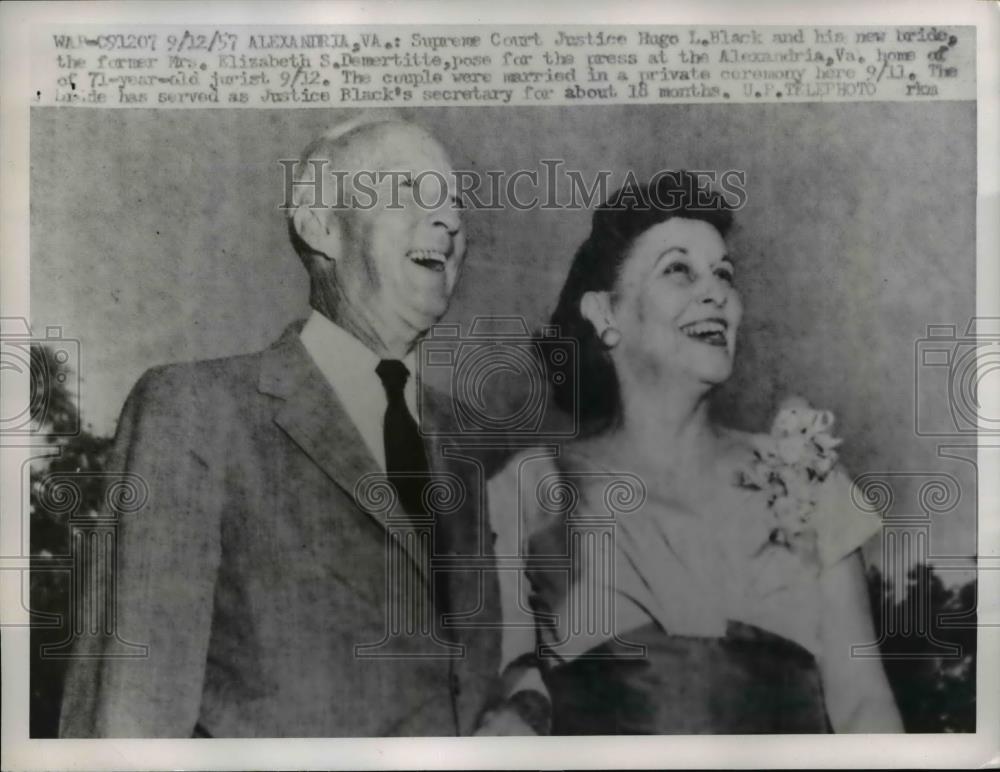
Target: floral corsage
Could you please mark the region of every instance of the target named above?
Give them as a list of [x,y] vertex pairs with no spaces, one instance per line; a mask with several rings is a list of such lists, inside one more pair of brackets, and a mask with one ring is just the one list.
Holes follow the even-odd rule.
[[766,492],[768,509],[772,518],[768,543],[781,545],[797,551],[805,547],[810,552],[815,551],[815,528],[810,521],[816,506],[817,486],[826,479],[838,460],[836,449],[842,441],[832,435],[834,417],[831,411],[813,409],[803,398],[793,397],[783,401],[773,422],[770,433],[756,437],[754,457],[748,466],[740,472],[740,487]]

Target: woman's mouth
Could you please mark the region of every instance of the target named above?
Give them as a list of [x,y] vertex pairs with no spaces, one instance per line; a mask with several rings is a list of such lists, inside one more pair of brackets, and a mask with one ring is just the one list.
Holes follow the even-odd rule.
[[713,318],[692,322],[681,326],[681,331],[688,337],[705,344],[721,347],[727,346],[726,335],[728,324],[723,318]]
[[448,255],[440,251],[427,249],[414,249],[407,252],[407,257],[416,264],[428,270],[436,272],[444,272]]

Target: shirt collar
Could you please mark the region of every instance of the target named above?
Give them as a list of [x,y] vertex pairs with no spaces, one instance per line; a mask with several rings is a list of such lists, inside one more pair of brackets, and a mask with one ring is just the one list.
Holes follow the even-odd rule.
[[[345,371],[356,373],[366,378],[370,376],[377,378],[375,368],[381,360],[379,356],[352,334],[316,310],[312,310],[300,334],[303,343],[328,381],[335,382],[339,381]],[[416,357],[415,351],[411,350],[402,360],[411,375],[407,385],[414,383],[417,376],[415,371]],[[350,363],[350,367],[345,367],[345,363]]]

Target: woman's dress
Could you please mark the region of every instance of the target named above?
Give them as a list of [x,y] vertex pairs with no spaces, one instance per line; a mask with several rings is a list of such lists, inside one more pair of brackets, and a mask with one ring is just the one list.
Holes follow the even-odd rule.
[[[536,450],[519,454],[490,485],[490,505],[498,555],[521,555],[524,571],[502,573],[506,619],[523,623],[505,630],[504,658],[509,664],[532,650],[539,656],[544,683],[552,703],[553,734],[823,733],[829,731],[820,672],[823,612],[819,589],[823,572],[846,557],[880,529],[880,520],[839,469],[815,486],[815,504],[806,533],[793,549],[775,538],[774,519],[763,492],[733,485],[731,512],[697,512],[648,490],[635,475],[611,472],[575,453]],[[534,615],[535,628],[522,624]]]

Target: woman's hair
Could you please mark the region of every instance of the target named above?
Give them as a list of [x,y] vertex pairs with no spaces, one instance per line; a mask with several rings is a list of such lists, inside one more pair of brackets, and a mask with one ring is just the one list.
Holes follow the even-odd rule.
[[627,183],[594,211],[591,232],[577,251],[550,322],[559,328],[560,336],[577,341],[576,362],[570,361],[554,379],[554,399],[560,408],[579,417],[580,429],[589,434],[601,432],[618,424],[622,416],[619,382],[610,356],[592,324],[580,312],[581,299],[588,291],[613,291],[635,239],[650,228],[676,217],[708,222],[724,237],[732,226],[732,208],[719,193],[700,185],[695,174],[683,171],[661,173],[648,184]]

